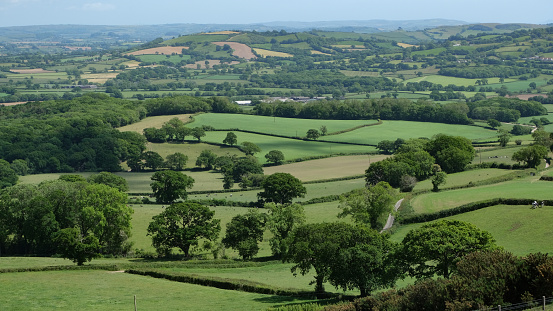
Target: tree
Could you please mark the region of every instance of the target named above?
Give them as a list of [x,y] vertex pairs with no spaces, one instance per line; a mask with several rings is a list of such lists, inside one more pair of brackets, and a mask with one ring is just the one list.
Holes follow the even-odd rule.
[[388,236],[384,234],[380,234],[375,230],[369,229],[364,226],[351,226],[351,230],[338,231],[345,235],[342,239],[342,246],[338,249],[338,253],[332,258],[329,279],[331,284],[344,290],[348,290],[359,289],[362,297],[368,296],[372,291],[393,286],[399,275],[392,262],[392,254],[396,247],[396,244],[388,240]]
[[532,128],[528,126],[524,126],[516,124],[517,125],[514,125],[510,132],[512,134],[516,136],[523,135],[531,134]]
[[237,250],[240,256],[245,260],[253,258],[258,253],[259,249],[258,242],[262,242],[266,219],[266,215],[260,213],[256,210],[250,210],[246,215],[235,215],[227,225],[226,234],[222,241],[225,246]]
[[20,176],[24,176],[28,174],[29,173],[29,169],[27,161],[20,159],[15,159],[17,160],[13,160],[10,166],[15,173]]
[[300,180],[288,173],[275,173],[265,178],[262,184],[263,191],[258,193],[258,198],[267,202],[271,202],[283,204],[291,203],[294,198],[300,197],[304,197],[306,193],[306,189]]
[[228,132],[226,137],[223,141],[223,143],[231,146],[235,145],[237,142],[237,137],[235,133],[233,132]]
[[501,122],[494,119],[489,119],[488,118],[487,123],[491,128],[496,129],[501,126]]
[[57,245],[57,250],[63,257],[71,260],[79,266],[82,266],[84,262],[100,257],[100,246],[98,238],[93,235],[89,235],[83,236],[78,228],[66,228],[57,232],[54,236],[54,241]]
[[167,255],[171,253],[172,248],[178,248],[184,253],[185,257],[189,257],[190,247],[198,245],[199,239],[206,239],[212,241],[216,239],[220,231],[220,220],[212,218],[215,213],[205,206],[198,203],[190,203],[178,203],[172,204],[164,209],[159,215],[154,216],[147,229],[147,235],[152,236],[152,243],[159,255],[160,254]]
[[528,167],[533,167],[533,168],[537,167],[542,160],[546,157],[548,153],[548,149],[544,146],[540,145],[533,145],[521,149],[513,154],[512,157],[513,160],[519,162],[525,162]]
[[439,191],[438,187],[443,184],[445,184],[447,177],[447,173],[444,172],[440,170],[439,172],[438,170],[432,178],[432,183],[433,187],[432,191],[436,192]]
[[18,177],[15,171],[13,170],[8,162],[2,159],[0,159],[0,189],[11,186],[16,184],[19,178]]
[[370,228],[380,230],[383,226],[388,213],[392,211],[397,191],[392,188],[387,182],[380,182],[377,184],[367,188],[362,188],[354,190],[341,197],[339,207],[343,211],[337,216],[342,218],[350,215],[356,223],[364,225],[368,224]]
[[501,147],[506,147],[512,136],[508,131],[504,130],[499,130],[498,133],[498,140]]
[[205,130],[201,127],[194,127],[191,132],[192,136],[198,140],[198,142],[200,142],[202,137],[206,136]]
[[436,164],[440,165],[441,169],[447,173],[453,173],[463,171],[468,164],[473,161],[475,151],[470,140],[464,137],[456,136],[450,136],[442,134],[438,134],[427,144],[427,151],[436,159]]
[[377,145],[377,149],[379,149],[382,153],[387,154],[392,154],[395,150],[395,146],[393,141],[389,140],[381,140]]
[[261,151],[261,149],[255,144],[254,143],[245,141],[241,144],[242,146],[242,151],[247,155],[252,156],[256,153]]
[[307,132],[306,137],[307,139],[316,140],[320,137],[320,134],[318,130],[316,129],[309,129]]
[[326,136],[328,131],[326,126],[324,125],[322,125],[319,130],[320,130],[321,136]]
[[122,192],[125,192],[129,190],[128,184],[125,178],[122,177],[109,172],[99,172],[101,173],[91,175],[87,178],[87,182],[94,184],[103,184],[117,189]]
[[281,256],[287,252],[290,233],[299,226],[305,224],[306,218],[303,206],[299,204],[278,205],[274,203],[267,203],[264,207],[270,211],[267,225],[269,229],[273,234],[273,237],[269,241],[273,255],[277,256]]
[[271,162],[277,165],[281,164],[284,160],[284,156],[282,152],[279,150],[272,150],[264,156],[268,162]]
[[532,137],[534,141],[534,144],[545,146],[547,148],[548,148],[552,145],[553,141],[553,134],[547,132],[541,129],[535,130],[537,131],[532,132]]
[[158,203],[164,203],[162,204],[172,203],[178,199],[186,200],[187,196],[187,192],[186,189],[191,189],[194,183],[194,179],[180,172],[167,170],[165,171],[159,171],[154,173],[151,178],[152,182],[150,185],[153,191],[153,195]]
[[207,150],[203,150],[196,160],[196,166],[202,167],[202,166],[208,169],[212,169],[215,164],[217,157],[217,156],[213,151],[206,149]]
[[163,167],[164,163],[165,163],[163,157],[156,152],[152,151],[147,151],[142,154],[142,158],[144,159],[144,166],[148,167],[155,171],[159,168]]
[[430,223],[422,226],[407,233],[401,244],[401,248],[398,254],[403,260],[404,268],[410,276],[418,278],[432,277],[433,275],[437,274],[445,278],[449,278],[457,262],[464,256],[472,252],[486,250],[495,248],[495,241],[490,233],[481,230],[469,223],[455,220],[442,220]]
[[184,153],[177,152],[176,153],[167,155],[166,159],[165,160],[165,167],[169,168],[171,170],[180,171],[184,169],[188,160],[188,156],[183,154]]

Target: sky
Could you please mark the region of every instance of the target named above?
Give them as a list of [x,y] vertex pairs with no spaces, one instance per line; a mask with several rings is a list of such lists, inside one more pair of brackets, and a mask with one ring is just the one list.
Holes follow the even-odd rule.
[[416,20],[440,18],[458,20],[474,23],[480,22],[515,23],[529,23],[538,24],[553,23],[553,0],[516,1],[512,0],[464,0],[460,1],[446,0],[331,0],[280,0],[276,1],[248,0],[169,1],[164,0],[0,0],[0,27],[10,26],[76,24],[85,25],[147,25],[184,23],[207,24],[243,24],[279,21],[325,21],[382,19],[387,20]]

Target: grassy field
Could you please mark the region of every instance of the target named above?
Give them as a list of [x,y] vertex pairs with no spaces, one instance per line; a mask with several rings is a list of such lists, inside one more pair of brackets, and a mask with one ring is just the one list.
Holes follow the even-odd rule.
[[[441,84],[445,86],[452,84],[460,86],[467,86],[476,85],[476,81],[480,79],[469,79],[437,75],[429,75],[427,76],[419,77],[407,80],[404,82],[417,82],[426,81],[437,84]],[[488,84],[499,83],[499,78],[488,78]],[[505,82],[514,81],[518,81],[515,79],[505,79]],[[505,83],[506,86],[509,83]]]
[[474,159],[472,163],[475,164],[490,162],[504,163],[509,164],[513,164],[518,163],[511,159],[512,155],[519,150],[526,146],[516,146],[515,148],[514,137],[510,140],[513,141],[508,145],[512,145],[512,148],[501,148],[488,150],[484,149],[480,150],[477,147],[477,152]]
[[0,280],[0,307],[4,310],[121,310],[134,308],[133,298],[136,294],[138,310],[152,310],[159,309],[161,305],[165,310],[261,310],[280,305],[300,302],[301,300],[289,297],[265,295],[225,290],[202,286],[175,282],[165,280],[122,273],[116,273],[104,271],[57,271],[53,272],[32,272],[3,274]]
[[[495,169],[489,169],[483,169],[466,171],[458,173],[448,175],[446,182],[442,187],[450,187],[461,186],[469,184],[469,182],[476,182],[485,180],[513,173],[509,170]],[[415,191],[426,190],[431,190],[433,187],[430,179],[418,182],[414,189]]]
[[381,125],[366,127],[342,134],[325,137],[324,140],[357,143],[376,144],[383,140],[395,140],[399,138],[407,139],[412,138],[427,137],[429,138],[438,133],[457,136],[460,135],[472,140],[487,138],[495,138],[497,134],[496,131],[472,126],[447,124],[424,122],[400,121],[389,121],[385,120]]
[[526,178],[478,187],[422,194],[412,199],[411,204],[416,213],[429,213],[462,205],[467,203],[494,198],[523,198],[539,200],[553,199],[552,182],[543,181],[539,181],[539,176],[531,176]]
[[[551,224],[553,221],[553,207],[538,208],[533,210],[528,206],[498,205],[446,218],[444,219],[450,219],[470,222],[483,230],[489,231],[496,240],[498,245],[503,247],[516,255],[524,255],[533,252],[551,253],[552,250],[550,241],[553,237],[553,228]],[[413,224],[399,227],[390,238],[399,243],[409,230],[422,226],[422,224]]]

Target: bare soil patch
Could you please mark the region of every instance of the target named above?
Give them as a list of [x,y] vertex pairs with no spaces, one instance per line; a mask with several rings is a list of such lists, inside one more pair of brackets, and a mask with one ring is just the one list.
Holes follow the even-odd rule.
[[141,50],[129,53],[126,54],[129,55],[146,55],[151,54],[170,55],[174,53],[177,54],[182,54],[182,49],[188,49],[188,47],[180,46],[175,47],[171,46],[166,46],[164,47],[159,47]]
[[[196,69],[198,64],[200,65],[200,69],[206,69],[205,61],[198,61],[193,64],[188,64],[184,66],[185,68]],[[222,61],[218,60],[210,60],[212,59],[208,60],[210,68],[214,65],[220,65]],[[238,64],[240,63],[236,61],[232,61],[232,62],[226,64],[233,65]]]
[[523,100],[527,100],[532,97],[538,96],[542,95],[541,96],[547,97],[547,95],[545,94],[520,94],[516,95],[507,96],[510,98],[517,98]]
[[91,47],[86,46],[84,47],[67,46],[66,46],[63,47],[65,48],[72,51],[79,50],[91,50]]
[[279,172],[287,173],[291,174],[302,181],[307,181],[336,178],[339,178],[364,174],[370,164],[384,159],[390,156],[386,155],[356,155],[354,156],[344,156],[327,158],[289,164],[264,168],[265,175],[268,175]]
[[248,59],[255,59],[256,57],[253,53],[250,47],[245,44],[236,42],[212,42],[215,44],[221,46],[225,46],[223,45],[227,44],[235,51],[231,54],[233,55],[241,58]]
[[219,35],[223,34],[221,35],[234,34],[239,34],[239,32],[233,31],[217,31],[219,32],[214,32],[204,33],[202,34],[211,35]]
[[56,71],[51,71],[45,70],[41,68],[36,68],[34,69],[11,69],[10,72],[20,74],[32,74],[49,73],[53,73]]
[[11,102],[9,103],[0,103],[0,107],[1,105],[6,106],[12,106],[26,103],[28,102]]
[[115,78],[120,72],[108,72],[108,73],[88,74],[86,74],[82,75],[82,78],[87,80],[92,83],[104,83],[109,79]]

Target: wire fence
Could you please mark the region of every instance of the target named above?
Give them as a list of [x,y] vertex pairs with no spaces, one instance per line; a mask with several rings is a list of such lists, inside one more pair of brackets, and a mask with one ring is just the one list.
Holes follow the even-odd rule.
[[544,296],[540,299],[532,300],[532,301],[513,304],[502,306],[501,305],[494,307],[477,310],[480,311],[505,311],[528,310],[553,310],[553,306],[547,306],[553,304],[553,297],[548,297],[548,299]]

